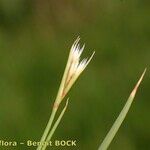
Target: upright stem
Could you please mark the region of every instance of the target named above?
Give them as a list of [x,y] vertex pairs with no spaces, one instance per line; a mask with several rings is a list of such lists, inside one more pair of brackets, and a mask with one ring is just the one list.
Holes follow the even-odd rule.
[[[66,104],[59,116],[58,119],[57,119],[49,133],[49,134],[46,139],[46,142],[49,142],[51,139],[54,133],[62,118],[65,112],[68,105],[68,101],[69,97],[66,102]],[[43,146],[41,150],[45,150],[47,146],[46,144],[44,145]]]
[[[69,67],[69,63],[67,63],[64,74],[62,78],[62,80],[58,91],[57,96],[55,100],[51,115],[45,130],[40,141],[41,144],[37,147],[37,150],[41,150],[42,146],[42,141],[43,143],[46,139],[51,127],[55,116],[60,103],[61,103],[62,98],[63,100],[62,93],[63,95],[64,86],[67,74]],[[69,58],[68,59],[69,61]]]
[[46,139],[51,127],[55,116],[60,103],[61,103],[62,98],[63,100],[62,94],[64,89],[64,85],[66,77],[68,65],[65,70],[65,72],[62,79],[58,92],[56,99],[54,103],[54,104],[50,118],[44,132],[40,141],[41,144],[37,147],[37,150],[41,150],[42,146],[42,141],[43,143]]
[[38,146],[37,150],[41,150],[42,146],[42,142],[44,142],[45,141],[51,127],[55,116],[57,111],[57,109],[53,108],[50,118],[45,129],[40,141],[41,144]]

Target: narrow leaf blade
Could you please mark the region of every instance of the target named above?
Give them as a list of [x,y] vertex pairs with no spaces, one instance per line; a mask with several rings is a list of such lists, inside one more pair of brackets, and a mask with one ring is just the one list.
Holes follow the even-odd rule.
[[107,150],[107,149],[112,141],[114,137],[119,129],[127,114],[130,108],[133,101],[138,88],[140,84],[143,79],[144,76],[146,72],[146,69],[145,69],[137,83],[130,95],[126,103],[123,108],[118,117],[109,131],[102,143],[98,149],[99,150]]

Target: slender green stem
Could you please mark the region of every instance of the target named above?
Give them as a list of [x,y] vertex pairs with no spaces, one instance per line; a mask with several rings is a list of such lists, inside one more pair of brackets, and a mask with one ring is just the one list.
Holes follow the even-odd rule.
[[[54,125],[51,130],[48,136],[47,135],[46,143],[50,141],[53,135],[61,120],[65,112],[68,105],[68,98],[66,104],[58,118],[54,124]],[[45,150],[47,146],[46,144],[45,144],[42,149],[43,150]]]
[[[62,98],[63,89],[64,91],[64,86],[67,74],[69,67],[69,62],[68,64],[70,57],[71,56],[69,56],[67,64],[64,72],[60,86],[58,91],[57,96],[55,100],[53,109],[49,120],[45,130],[40,141],[40,143],[44,142],[49,132],[51,127],[57,111],[60,103],[61,103],[63,96]],[[40,144],[37,148],[37,150],[41,150],[42,146],[42,144]]]
[[[49,120],[45,130],[40,141],[40,143],[44,142],[49,132],[51,127],[56,114],[58,108],[60,103],[61,103],[63,96],[62,98],[63,89],[64,91],[64,86],[67,74],[69,67],[69,63],[68,63],[70,58],[70,54],[68,60],[68,61],[63,75],[62,80],[60,84],[60,86],[58,91],[57,96],[55,100],[53,109]],[[42,146],[42,144],[40,144],[37,148],[37,150],[41,150]]]
[[[57,111],[57,109],[53,109],[49,120],[43,134],[41,139],[40,142],[41,143],[45,141],[51,127],[55,116]],[[42,144],[40,144],[37,149],[38,150],[40,150],[42,148]]]

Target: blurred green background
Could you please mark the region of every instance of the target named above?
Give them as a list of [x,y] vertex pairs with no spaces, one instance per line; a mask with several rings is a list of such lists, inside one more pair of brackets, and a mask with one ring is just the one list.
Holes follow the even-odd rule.
[[[70,97],[69,105],[65,115],[52,140],[77,140],[77,147],[55,147],[51,149],[62,150],[62,149],[71,150],[96,150],[110,128],[126,101],[131,91],[146,66],[148,69],[147,73],[137,94],[131,109],[125,121],[114,140],[109,149],[112,150],[146,150],[150,149],[150,89],[149,71],[150,59],[150,1],[146,0],[77,0],[64,0],[60,1],[52,0],[0,0],[0,140],[7,140],[25,141],[29,139],[39,141],[48,120],[51,110],[59,85],[67,59],[70,47],[78,35],[80,35],[82,44],[86,42],[86,45],[83,57],[89,56],[94,49],[96,53],[90,64],[72,89],[68,96]],[[18,146],[13,149],[19,150],[34,149],[34,147],[28,148],[25,146]],[[1,147],[0,149],[4,150],[13,148],[6,148]]]

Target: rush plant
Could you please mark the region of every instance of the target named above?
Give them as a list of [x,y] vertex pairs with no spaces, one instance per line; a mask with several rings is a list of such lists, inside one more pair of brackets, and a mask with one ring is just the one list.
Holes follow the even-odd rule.
[[57,111],[62,101],[66,96],[69,91],[75,82],[87,66],[91,60],[95,52],[93,52],[93,53],[89,59],[88,58],[84,58],[81,62],[80,59],[80,57],[84,49],[85,45],[84,44],[81,48],[79,43],[80,39],[79,37],[78,37],[73,44],[71,48],[70,52],[66,66],[64,73],[55,101],[53,105],[52,112],[50,116],[49,120],[42,136],[40,142],[39,147],[38,145],[37,150],[45,150],[47,146],[46,144],[41,144],[45,142],[47,142],[46,143],[50,141],[54,133],[62,118],[65,112],[68,105],[68,101],[69,97],[66,101],[66,104],[59,116],[56,120],[54,123],[54,121],[56,114]]

